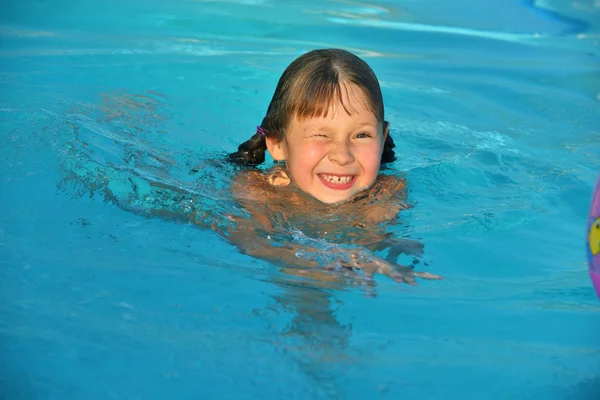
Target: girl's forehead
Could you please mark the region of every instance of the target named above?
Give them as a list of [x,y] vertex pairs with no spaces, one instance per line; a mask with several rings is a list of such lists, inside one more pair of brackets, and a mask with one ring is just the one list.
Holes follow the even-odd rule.
[[369,106],[360,102],[355,102],[351,103],[345,102],[344,103],[336,102],[331,104],[325,113],[318,119],[335,120],[344,119],[377,121],[377,118]]
[[324,119],[353,118],[365,119],[366,118],[376,118],[373,108],[363,90],[354,84],[343,84],[342,82],[336,95],[331,97],[328,104],[324,104],[321,112],[314,116],[295,116],[300,120]]

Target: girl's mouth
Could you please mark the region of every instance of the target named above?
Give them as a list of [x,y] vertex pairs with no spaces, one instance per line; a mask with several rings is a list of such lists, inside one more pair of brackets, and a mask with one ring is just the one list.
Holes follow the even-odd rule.
[[327,187],[334,190],[346,190],[351,188],[355,182],[356,176],[352,175],[341,175],[321,174],[317,174],[321,182]]

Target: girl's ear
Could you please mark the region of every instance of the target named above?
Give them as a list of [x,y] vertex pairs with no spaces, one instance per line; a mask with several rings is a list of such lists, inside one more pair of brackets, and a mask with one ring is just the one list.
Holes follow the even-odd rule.
[[390,123],[388,121],[384,121],[383,126],[383,142],[385,143],[389,134]]
[[276,161],[282,161],[286,159],[287,149],[283,140],[278,141],[273,138],[266,137],[266,142],[267,148],[272,158]]

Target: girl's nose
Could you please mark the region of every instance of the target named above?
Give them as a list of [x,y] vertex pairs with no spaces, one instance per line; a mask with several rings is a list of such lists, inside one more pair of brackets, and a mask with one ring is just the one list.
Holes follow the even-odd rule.
[[354,161],[354,157],[348,143],[344,142],[338,143],[334,143],[331,148],[329,152],[329,160],[341,166],[353,163]]

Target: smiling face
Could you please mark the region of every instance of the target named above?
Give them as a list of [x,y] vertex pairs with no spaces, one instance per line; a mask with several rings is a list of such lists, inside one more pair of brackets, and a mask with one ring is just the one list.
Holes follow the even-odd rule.
[[362,90],[352,84],[341,84],[341,101],[332,104],[327,113],[322,116],[301,119],[294,116],[290,121],[282,141],[267,138],[268,149],[275,160],[285,160],[288,174],[299,189],[324,203],[334,203],[346,200],[355,194],[372,186],[376,179],[379,171],[382,153],[387,131],[368,106],[368,101]]

